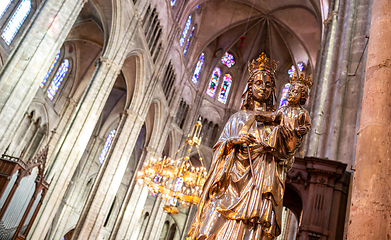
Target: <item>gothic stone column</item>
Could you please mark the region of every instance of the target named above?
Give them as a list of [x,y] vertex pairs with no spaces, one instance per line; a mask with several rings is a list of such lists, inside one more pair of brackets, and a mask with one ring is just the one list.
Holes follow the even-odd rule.
[[52,179],[51,185],[42,206],[43,211],[39,213],[33,229],[30,234],[32,239],[44,239],[47,232],[68,186],[72,176],[80,160],[93,131],[120,70],[117,65],[107,60],[103,60],[93,74],[91,82],[78,105],[76,111],[72,117],[67,132],[55,150],[53,157],[53,162],[48,171],[49,173],[48,179]]
[[391,46],[390,42],[391,36],[391,2],[388,0],[379,0],[373,2],[372,18],[369,43],[365,82],[363,91],[362,110],[359,130],[357,134],[357,141],[355,165],[356,171],[353,178],[352,195],[352,199],[350,209],[350,216],[348,230],[348,239],[352,240],[361,239],[391,239],[391,217],[390,213],[391,199],[391,124]]
[[127,165],[143,123],[144,123],[144,118],[137,113],[130,110],[128,110],[123,113],[122,119],[119,125],[118,134],[114,147],[109,153],[109,157],[103,164],[91,194],[85,206],[81,217],[76,228],[73,239],[96,239],[103,225],[108,212],[123,178]]
[[[117,232],[110,237],[110,240],[118,239],[137,239],[140,233],[142,222],[141,220],[144,207],[146,201],[148,196],[148,188],[145,186],[141,186],[136,183],[132,189],[129,189],[125,200],[121,209],[120,215],[124,215],[117,220],[115,228],[118,228]],[[141,167],[143,162],[147,162],[153,157],[159,156],[154,148],[147,147],[140,160]],[[137,181],[136,177],[132,181]]]
[[46,73],[56,53],[64,41],[81,10],[85,2],[84,0],[48,0],[43,3],[43,7],[37,9],[38,13],[34,15],[31,21],[31,25],[22,40],[11,54],[9,59],[5,64],[0,74],[0,150],[2,153],[10,141],[10,137],[14,132],[20,120],[30,104],[38,89],[40,84]]

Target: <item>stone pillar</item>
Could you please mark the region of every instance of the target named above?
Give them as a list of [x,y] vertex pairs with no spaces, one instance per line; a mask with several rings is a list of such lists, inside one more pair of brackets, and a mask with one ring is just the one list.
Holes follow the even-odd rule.
[[31,25],[25,35],[21,37],[22,41],[15,46],[15,50],[11,53],[10,58],[5,64],[0,74],[0,152],[4,152],[4,150],[10,141],[10,137],[14,132],[17,126],[31,102],[37,91],[41,82],[45,75],[56,53],[64,41],[81,10],[85,2],[84,0],[47,0],[41,7],[31,20]]
[[66,135],[67,131],[66,132],[66,127],[68,126],[73,114],[74,113],[77,106],[77,101],[76,101],[72,98],[68,98],[67,102],[66,103],[63,108],[64,109],[60,116],[61,116],[61,118],[56,126],[56,134],[53,135],[53,138],[49,146],[49,150],[47,159],[48,161],[46,164],[47,167],[51,165],[51,162],[50,162],[53,158],[53,154],[59,140]]
[[47,232],[65,193],[68,185],[85,149],[109,95],[114,84],[120,69],[117,65],[108,60],[101,60],[101,62],[97,67],[92,77],[91,81],[71,118],[65,134],[61,138],[53,154],[53,161],[51,166],[48,171],[49,175],[48,178],[52,182],[42,206],[43,211],[38,215],[30,235],[29,239],[44,239]]
[[155,202],[153,206],[149,220],[147,224],[146,230],[143,239],[148,240],[154,240],[157,232],[160,234],[159,227],[162,214],[164,210],[163,209],[165,200],[162,197],[160,193],[156,198]]
[[316,81],[316,85],[313,90],[312,97],[313,95],[312,102],[313,109],[311,109],[311,118],[312,124],[311,129],[306,138],[310,139],[306,155],[309,156],[319,156],[320,149],[319,149],[322,138],[321,134],[324,125],[325,113],[328,101],[330,100],[328,94],[330,87],[330,80],[333,70],[333,60],[335,54],[334,48],[339,41],[340,33],[338,30],[338,13],[340,9],[340,0],[335,0],[333,10],[329,13],[332,18],[331,22],[325,26],[325,44],[324,49],[322,49],[318,64],[322,64],[323,68],[318,71],[318,75],[315,79]]
[[391,157],[391,82],[391,50],[389,40],[391,37],[391,2],[388,0],[373,1],[372,18],[369,43],[365,82],[363,92],[362,110],[359,130],[357,134],[357,142],[355,164],[356,171],[353,178],[352,197],[350,209],[350,214],[348,234],[348,239],[352,240],[361,239],[391,239],[391,218],[390,214],[391,198],[391,165],[390,161]]
[[127,109],[124,113],[120,122],[116,138],[113,145],[114,148],[109,152],[109,156],[103,164],[90,195],[89,199],[85,205],[81,216],[72,238],[73,239],[96,239],[104,223],[111,205],[118,190],[128,164],[128,162],[132,152],[144,120],[140,115]]
[[[65,205],[60,214],[57,213],[58,217],[58,220],[54,219],[52,223],[51,232],[49,239],[62,239],[62,238],[69,228],[71,226],[75,226],[80,218],[80,214],[88,196],[89,190],[92,188],[87,188],[89,177],[98,171],[99,166],[97,166],[98,160],[104,144],[106,139],[103,139],[97,136],[94,140],[87,155],[83,161],[82,166],[79,166],[81,173],[78,174],[82,177],[75,180],[75,184],[71,191],[68,198],[62,201]],[[96,178],[93,178],[91,184],[92,185]]]
[[[146,201],[148,196],[148,188],[145,186],[141,186],[133,181],[137,181],[138,180],[134,177],[132,181],[131,185],[134,185],[134,188],[129,189],[125,198],[123,205],[119,214],[120,217],[117,220],[114,232],[110,238],[110,240],[119,239],[137,239],[140,231],[142,222],[141,220],[144,207]],[[151,157],[158,155],[154,149],[147,147],[143,155],[140,159],[137,170],[141,170],[144,161],[148,162]],[[137,175],[137,172],[134,173]]]

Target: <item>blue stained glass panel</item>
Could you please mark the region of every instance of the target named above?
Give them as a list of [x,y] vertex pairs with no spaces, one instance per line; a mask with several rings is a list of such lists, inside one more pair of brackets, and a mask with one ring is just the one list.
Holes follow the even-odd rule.
[[99,160],[100,164],[102,164],[106,157],[108,151],[111,145],[116,132],[116,129],[113,129],[109,134],[107,138],[103,148],[101,152]]
[[188,31],[189,31],[192,20],[192,15],[189,15],[189,16],[184,29],[182,35],[180,39],[180,46],[182,47],[185,41]]
[[235,63],[233,55],[227,52],[226,52],[222,58],[221,59],[221,63],[229,68],[231,68]]
[[297,65],[301,73],[303,71],[304,67],[304,63],[300,62],[297,64]]
[[206,93],[211,97],[213,98],[219,81],[219,78],[221,74],[221,72],[220,68],[216,67],[213,71]]
[[221,86],[220,92],[218,97],[218,101],[224,104],[226,103],[229,93],[232,82],[232,76],[229,74],[225,74],[223,78],[223,82]]
[[185,56],[188,50],[188,48],[190,44],[191,39],[194,33],[195,27],[192,27],[192,29],[188,39],[187,38],[187,42],[184,50],[184,56]]
[[41,88],[44,87],[44,86],[47,81],[47,80],[56,64],[59,58],[61,51],[59,50],[56,55],[54,59],[51,64],[51,65],[48,70],[40,85]]
[[292,65],[290,69],[289,68],[288,73],[291,79],[295,74],[296,76],[296,69],[294,65]]
[[1,36],[8,45],[10,44],[19,30],[29,13],[31,9],[31,4],[30,0],[23,0],[19,5],[18,7],[9,21],[3,32]]
[[171,0],[171,5],[172,7],[175,6],[176,0]]
[[12,2],[14,0],[4,0],[0,1],[0,20],[5,13],[9,6]]
[[196,67],[194,71],[192,79],[193,83],[197,84],[200,74],[201,70],[203,66],[205,58],[204,53],[201,53],[198,60]]
[[47,95],[50,100],[54,100],[53,99],[57,92],[65,76],[69,69],[69,60],[67,59],[65,59],[59,68],[52,82],[47,91]]
[[286,99],[287,97],[288,92],[290,87],[290,83],[286,83],[288,84],[285,84],[284,88],[283,88],[281,96],[280,101],[279,107],[286,106],[288,104]]
[[199,9],[199,5],[196,5],[195,9]]
[[[288,73],[291,79],[295,74],[297,76],[298,75],[296,71],[295,65],[292,65],[290,69],[289,68]],[[299,70],[301,73],[304,69],[304,63],[300,62],[297,65],[299,69]]]

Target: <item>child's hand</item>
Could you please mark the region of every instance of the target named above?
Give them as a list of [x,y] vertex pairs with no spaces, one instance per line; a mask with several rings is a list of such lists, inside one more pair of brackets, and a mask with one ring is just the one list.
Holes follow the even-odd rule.
[[297,135],[302,136],[306,134],[307,132],[307,128],[305,127],[299,127],[295,129],[295,130],[297,134]]
[[256,115],[255,119],[256,119],[257,122],[265,122],[266,121],[266,117],[262,115]]

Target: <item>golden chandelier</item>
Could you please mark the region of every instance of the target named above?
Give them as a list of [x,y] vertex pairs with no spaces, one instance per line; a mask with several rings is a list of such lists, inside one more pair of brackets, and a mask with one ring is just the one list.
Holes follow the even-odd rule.
[[[207,174],[206,168],[204,167],[199,149],[201,141],[200,136],[202,125],[199,119],[187,137],[185,144],[180,147],[172,157],[166,157],[157,159],[153,158],[147,163],[145,163],[141,171],[138,172],[137,177],[139,184],[147,186],[151,194],[155,195],[160,194],[167,200],[169,200],[169,205],[165,205],[164,209],[170,213],[178,213],[177,205],[180,204],[186,207],[190,206],[190,204],[198,204],[202,192],[202,188],[205,182]],[[194,167],[190,160],[190,155],[193,147],[196,147],[199,157],[201,163],[201,167]],[[188,145],[188,151],[185,157],[176,158],[180,151]]]

